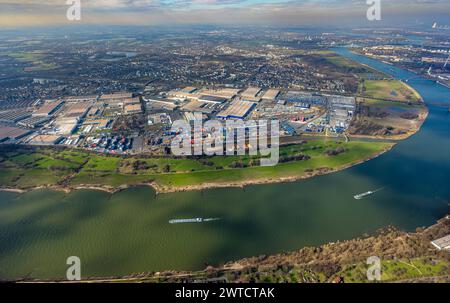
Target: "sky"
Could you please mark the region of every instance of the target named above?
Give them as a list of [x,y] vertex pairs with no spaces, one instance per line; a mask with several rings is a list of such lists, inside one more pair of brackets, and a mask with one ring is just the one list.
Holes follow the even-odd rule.
[[366,13],[369,6],[365,0],[81,0],[81,21],[67,21],[66,12],[69,7],[68,3],[76,0],[0,0],[0,27],[8,27],[71,24],[107,24],[150,25],[209,24],[227,24],[231,25],[248,24],[277,25],[300,25],[305,26],[358,24],[363,25],[390,25],[394,23],[427,23],[435,20],[450,24],[450,0],[381,0],[381,21],[369,22],[366,17]]

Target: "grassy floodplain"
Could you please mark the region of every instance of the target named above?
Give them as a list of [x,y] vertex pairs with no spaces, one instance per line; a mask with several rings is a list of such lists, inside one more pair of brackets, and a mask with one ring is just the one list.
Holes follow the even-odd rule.
[[213,187],[234,186],[295,180],[342,169],[371,158],[391,148],[394,144],[382,142],[350,142],[324,141],[306,141],[302,144],[280,147],[280,163],[274,167],[260,167],[258,157],[246,156],[239,156],[200,158],[156,158],[109,156],[89,153],[85,151],[71,150],[55,150],[48,148],[29,150],[3,150],[0,154],[0,183],[2,188],[30,189],[38,187],[51,186],[71,189],[85,186],[102,187],[111,189],[141,184],[152,184],[159,192],[165,192]]
[[420,102],[421,98],[419,94],[412,88],[408,85],[398,80],[366,80],[360,84],[359,90],[362,94],[364,96],[368,98],[387,100],[393,101],[404,102]]

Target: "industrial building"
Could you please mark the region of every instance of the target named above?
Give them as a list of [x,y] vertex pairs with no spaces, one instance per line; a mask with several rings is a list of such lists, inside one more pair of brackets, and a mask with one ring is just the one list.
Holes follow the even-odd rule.
[[82,124],[85,125],[90,125],[94,127],[94,126],[98,129],[105,129],[109,128],[112,123],[112,120],[110,119],[93,119],[91,120],[87,120]]
[[269,89],[263,94],[262,98],[263,100],[274,101],[277,99],[280,93],[280,91],[275,89]]
[[294,127],[287,122],[285,121],[284,120],[281,124],[282,129],[287,133],[287,134],[292,136],[296,134],[296,131]]
[[12,141],[16,141],[21,139],[32,133],[32,131],[16,127],[8,126],[4,125],[0,125],[0,142]]
[[311,107],[311,105],[307,103],[299,102],[300,103],[295,103],[294,107],[300,109],[304,109],[304,110],[312,108]]
[[57,112],[63,106],[64,102],[65,101],[48,101],[40,108],[34,112],[33,111],[32,116],[39,116],[43,117],[47,116],[51,116]]
[[85,117],[86,115],[89,111],[92,105],[92,102],[87,101],[89,102],[82,102],[66,104],[65,108],[63,113],[64,117],[71,118],[75,118],[79,120]]
[[172,121],[170,115],[169,115],[165,113],[161,113],[157,114],[154,114],[149,116],[148,119],[148,125],[164,124],[168,125],[172,125]]
[[240,89],[228,88],[220,88],[222,89],[217,89],[213,90],[211,89],[202,91],[201,94],[209,96],[213,96],[227,99],[228,100],[234,98],[240,91]]
[[124,106],[124,114],[127,115],[141,113],[142,111],[141,105],[140,103],[138,104],[128,104]]
[[289,91],[284,97],[285,101],[292,103],[305,103],[313,105],[325,105],[327,101],[327,98],[321,94],[304,92],[296,91]]
[[108,101],[121,100],[130,98],[134,97],[132,93],[122,92],[118,92],[120,93],[107,94],[103,94],[100,98],[100,100],[104,101]]
[[338,96],[332,95],[327,96],[329,110],[328,115],[329,124],[336,129],[337,132],[341,132],[344,129],[348,127],[353,117],[356,106],[356,99],[353,97]]
[[193,100],[188,103],[182,107],[183,112],[184,111],[195,112],[200,112],[206,114],[212,114],[216,109],[217,105],[213,103],[200,102],[200,101]]
[[87,116],[88,118],[92,118],[100,115],[102,111],[103,107],[103,105],[97,104],[93,106],[88,110]]
[[37,135],[29,141],[30,144],[35,145],[55,145],[61,142],[64,138],[64,137],[57,135]]
[[198,97],[198,101],[203,102],[209,103],[213,103],[220,104],[225,102],[228,101],[228,98],[223,97],[219,97],[210,95],[200,95],[202,96]]
[[59,135],[68,135],[73,134],[76,130],[78,126],[79,121],[75,118],[64,118],[62,117],[54,121],[54,125],[55,133]]
[[156,96],[149,96],[151,97],[146,97],[144,98],[146,109],[149,110],[162,109],[172,111],[179,107],[178,106],[173,100],[171,100],[167,99]]
[[124,109],[125,103],[129,103],[133,99],[133,94],[131,93],[115,93],[113,94],[107,94],[103,95],[100,97],[100,101],[104,103],[107,107],[108,108],[107,113],[107,115],[112,116],[116,116],[122,114]]
[[202,121],[204,117],[202,113],[198,113],[186,112],[182,115],[184,115],[185,120],[189,122],[198,121]]
[[141,104],[140,103],[140,98],[138,97],[134,97],[136,98],[130,98],[126,99],[125,98],[123,102],[124,106],[129,105]]
[[326,96],[329,103],[332,107],[341,109],[345,110],[354,111],[356,106],[356,99],[353,97],[338,96],[334,95]]
[[98,98],[98,96],[94,95],[90,95],[92,96],[72,96],[66,97],[64,98],[66,102],[70,103],[72,102],[76,103],[81,102],[95,102]]
[[178,90],[173,90],[168,92],[167,95],[169,98],[180,101],[184,101],[188,99],[194,99],[198,97],[198,94],[194,93],[197,91],[197,88],[193,87],[185,87],[185,88]]
[[8,111],[0,112],[0,122],[9,123],[16,123],[24,119],[31,117],[31,111],[23,110],[10,110],[12,111]]
[[185,93],[189,93],[191,94],[195,92],[196,90],[197,92],[197,88],[195,87],[190,86],[186,87],[180,90]]
[[40,127],[50,120],[52,118],[48,117],[31,117],[20,121],[17,123],[18,125],[30,128],[36,128]]
[[252,112],[256,105],[257,104],[253,102],[236,100],[237,101],[232,102],[230,106],[226,109],[218,114],[217,117],[221,119],[239,119],[243,120],[244,119]]
[[254,101],[259,102],[261,99],[258,97],[257,97],[260,92],[261,92],[261,88],[255,87],[249,87],[243,92],[241,94],[242,99],[250,101]]

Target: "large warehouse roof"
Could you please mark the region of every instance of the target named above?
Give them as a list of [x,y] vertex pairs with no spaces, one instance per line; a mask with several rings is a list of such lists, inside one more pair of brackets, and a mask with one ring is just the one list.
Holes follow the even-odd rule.
[[251,113],[251,112],[254,108],[256,104],[254,102],[242,101],[234,101],[229,107],[217,115],[218,118],[228,119],[230,118],[243,119]]

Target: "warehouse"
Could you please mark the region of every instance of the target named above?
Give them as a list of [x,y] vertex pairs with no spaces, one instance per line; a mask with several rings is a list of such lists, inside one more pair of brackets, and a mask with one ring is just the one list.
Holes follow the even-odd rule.
[[112,123],[113,120],[111,119],[91,119],[93,120],[89,120],[85,121],[83,125],[91,125],[94,129],[94,125],[97,129],[106,129],[110,127]]
[[241,97],[246,100],[254,101],[258,101],[261,99],[256,96],[261,92],[261,88],[255,87],[248,87],[241,95]]
[[0,125],[0,142],[3,142],[11,140],[12,141],[20,140],[21,139],[32,133],[32,131],[23,129],[16,127],[7,126],[3,125]]
[[234,101],[227,109],[221,112],[217,115],[218,118],[223,119],[239,119],[243,120],[244,119],[252,112],[256,105],[257,104],[253,102],[243,101]]
[[103,105],[99,104],[97,104],[90,108],[90,109],[87,114],[87,117],[90,118],[96,117],[100,115],[102,111],[103,107]]
[[169,98],[180,101],[184,101],[187,99],[195,99],[199,96],[198,95],[194,93],[197,91],[197,88],[193,87],[186,87],[180,90],[173,90],[169,92],[168,93]]
[[16,123],[31,116],[31,111],[21,110],[12,110],[14,111],[10,111],[0,112],[0,122],[11,123]]
[[218,104],[226,102],[228,99],[223,97],[219,97],[210,95],[201,95],[198,99],[198,101],[203,102],[210,103],[214,103]]
[[208,90],[202,91],[202,93],[203,95],[212,96],[228,99],[232,99],[233,98],[239,93],[240,89],[226,88],[220,88],[222,89],[212,90]]
[[54,114],[63,106],[64,102],[62,101],[49,101],[51,102],[47,102],[40,108],[31,115],[35,116],[50,116]]
[[262,97],[263,100],[274,101],[276,100],[280,93],[280,91],[275,89],[270,89],[266,91]]
[[29,143],[33,145],[55,145],[61,142],[64,138],[64,137],[56,135],[38,135],[31,139]]
[[127,115],[133,114],[137,114],[142,112],[141,104],[128,104],[124,106],[124,114]]
[[60,135],[68,135],[73,134],[76,130],[78,126],[78,120],[73,118],[61,118],[57,120],[56,120],[54,124],[55,130],[56,133]]
[[35,128],[39,127],[43,125],[51,119],[50,117],[29,117],[31,118],[24,119],[17,123],[18,125],[30,128]]
[[328,95],[327,98],[330,105],[334,108],[352,111],[354,111],[356,107],[356,99],[353,97],[340,96],[332,95]]
[[197,92],[197,88],[195,87],[190,86],[186,87],[181,90],[182,92],[191,94],[195,92],[196,90]]
[[66,101],[70,103],[71,102],[77,103],[80,102],[93,102],[97,100],[99,96],[93,95],[90,96],[70,96],[65,98]]
[[306,92],[293,91],[289,91],[285,96],[285,101],[293,103],[305,103],[313,105],[325,105],[328,99],[324,96],[319,94]]
[[129,101],[127,100],[133,99],[133,97],[132,93],[116,93],[112,94],[106,94],[101,96],[100,101],[107,105],[108,108],[110,109],[111,115],[115,115],[119,114],[118,111],[122,112],[124,107],[124,104]]
[[64,116],[72,118],[81,119],[85,117],[92,105],[92,102],[78,102],[80,103],[75,103],[67,104],[64,111]]
[[156,96],[150,96],[152,97],[148,97],[144,98],[146,108],[148,111],[161,109],[173,111],[174,110],[179,106],[172,100],[167,99]]
[[186,112],[182,115],[184,115],[185,120],[189,122],[194,121],[202,121],[204,117],[202,113],[196,113]]
[[119,92],[119,93],[107,94],[102,95],[100,98],[100,100],[106,101],[110,101],[128,99],[133,97],[133,93]]
[[199,112],[207,114],[212,114],[215,110],[217,106],[217,104],[211,103],[207,103],[194,100],[190,102],[183,106],[182,110],[184,111],[195,112]]
[[141,102],[140,103],[140,98],[138,97],[133,98],[125,99],[123,103],[125,104],[123,105],[131,105],[140,104]]

